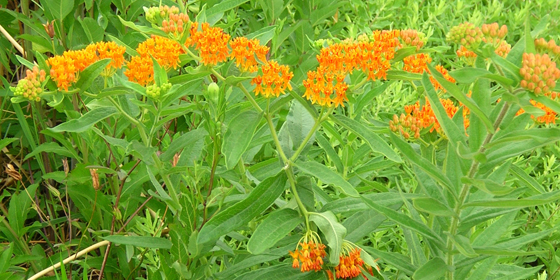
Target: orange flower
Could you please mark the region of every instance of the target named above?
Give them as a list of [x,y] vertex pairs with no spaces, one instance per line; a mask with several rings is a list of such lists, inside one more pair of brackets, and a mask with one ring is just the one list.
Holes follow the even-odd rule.
[[431,63],[432,60],[429,54],[420,53],[418,54],[412,55],[404,58],[403,61],[404,63],[403,70],[409,72],[414,73],[418,73],[420,74],[426,71],[428,71],[427,64]]
[[[406,115],[401,116],[401,118],[394,118],[389,127],[395,132],[399,130],[403,136],[407,136],[403,132],[408,132],[409,130],[415,133],[413,137],[417,138],[416,129],[412,130],[413,126],[423,129],[430,128],[430,133],[435,130],[439,133],[442,133],[441,127],[427,98],[426,97],[426,102],[422,107],[418,101],[413,105],[409,105],[405,106]],[[439,99],[445,110],[447,115],[451,118],[456,114],[459,108],[449,99]],[[469,112],[465,106],[463,112],[465,130],[470,124],[467,117]],[[408,136],[412,137],[413,136],[410,132]]]
[[363,274],[361,268],[367,269],[372,272],[370,267],[364,263],[364,262],[361,258],[361,248],[354,248],[349,251],[345,252],[339,256],[339,264],[335,268],[335,274],[337,278],[343,278],[343,279],[356,277]]
[[262,75],[257,76],[251,80],[251,84],[256,84],[255,92],[255,96],[260,94],[269,99],[272,95],[277,97],[287,89],[292,90],[290,82],[293,76],[293,74],[290,70],[288,66],[284,65],[280,65],[275,61],[268,61],[261,67],[262,71]]
[[97,55],[99,60],[108,58],[112,60],[107,67],[108,72],[116,70],[121,68],[124,63],[124,55],[126,48],[118,45],[114,42],[98,42],[98,43],[90,45],[85,49],[90,49],[97,52]]
[[461,45],[459,49],[458,49],[456,53],[458,57],[464,57],[468,59],[469,58],[475,58],[478,56],[474,52],[467,49],[463,46]]
[[133,56],[127,64],[127,70],[123,73],[128,77],[129,81],[132,81],[144,86],[148,85],[154,81],[154,75],[153,62],[151,57],[143,56]]
[[[555,121],[557,117],[557,113],[543,104],[535,101],[534,100],[530,100],[531,104],[536,107],[545,111],[545,115],[538,117],[535,118],[535,116],[531,115],[531,118],[540,124],[547,124],[554,123],[555,125]],[[526,112],[522,109],[520,109],[516,114],[516,116],[517,116],[522,114]]]
[[[303,84],[306,88],[306,93],[302,96],[310,100],[311,100],[313,104],[317,103],[322,106],[331,106],[334,104],[336,108],[340,105],[344,106],[343,102],[348,100],[346,94],[348,86],[344,81],[345,75],[344,73],[333,74],[335,73],[328,71],[323,67],[321,66],[315,71],[309,71],[307,79],[303,81]],[[334,93],[335,98],[331,98]]]
[[237,67],[241,66],[241,71],[255,72],[258,70],[257,63],[255,56],[262,62],[266,62],[266,56],[269,50],[268,46],[261,46],[258,39],[252,39],[250,40],[244,37],[240,37],[233,39],[230,43],[232,50],[229,58],[235,59]]
[[57,84],[58,89],[63,89],[68,92],[68,87],[77,80],[77,70],[74,65],[74,60],[69,57],[62,55],[64,56],[55,56],[48,59],[47,62],[50,68],[50,76]]
[[323,262],[323,258],[326,257],[325,245],[312,240],[308,242],[299,242],[294,252],[289,251],[289,253],[293,259],[292,267],[296,268],[300,267],[301,262],[301,272],[305,272],[313,270],[317,272],[322,269]]
[[136,50],[140,56],[148,58],[153,57],[157,61],[159,65],[168,70],[172,68],[176,69],[179,65],[179,55],[183,53],[183,51],[180,44],[170,39],[158,36],[152,35],[152,37],[148,39],[139,45]]
[[[437,65],[436,68],[436,70],[442,74],[447,81],[454,83],[455,81],[455,79],[451,77],[448,73],[448,72],[443,66],[439,65]],[[444,88],[431,76],[430,75],[430,80],[436,90],[444,90]]]
[[193,22],[190,29],[191,36],[186,43],[187,46],[195,45],[195,47],[199,52],[203,64],[208,65],[215,65],[226,60],[229,54],[229,50],[227,44],[230,38],[229,34],[223,32],[222,28],[216,27],[212,27],[207,23],[201,23],[201,31],[198,31],[198,23]]

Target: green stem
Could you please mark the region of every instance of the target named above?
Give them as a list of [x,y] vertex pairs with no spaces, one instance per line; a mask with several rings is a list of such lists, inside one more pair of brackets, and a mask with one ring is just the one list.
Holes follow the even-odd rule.
[[108,98],[113,105],[117,108],[118,111],[122,114],[132,123],[136,126],[143,141],[145,145],[149,147],[150,145],[148,138],[144,129],[144,128],[140,122],[125,112],[122,108],[112,97],[108,96]]
[[[453,246],[452,237],[457,234],[461,211],[470,190],[470,184],[463,184],[457,203],[454,208],[455,215],[452,217],[451,224],[449,230],[450,235],[447,239],[447,262],[448,266],[453,266]],[[511,106],[506,102],[493,125],[495,132],[502,122],[506,114],[510,107]],[[472,163],[467,176],[469,178],[474,178],[477,172],[480,163],[476,160]],[[477,153],[482,153],[486,150],[485,146],[490,142],[495,134],[488,133]],[[454,276],[453,272],[448,272],[448,276],[447,279],[452,280]]]
[[[262,108],[260,107],[253,97],[248,91],[242,84],[238,83],[237,85],[242,91],[246,97],[257,111],[260,113],[263,112]],[[269,113],[267,108],[267,115]]]

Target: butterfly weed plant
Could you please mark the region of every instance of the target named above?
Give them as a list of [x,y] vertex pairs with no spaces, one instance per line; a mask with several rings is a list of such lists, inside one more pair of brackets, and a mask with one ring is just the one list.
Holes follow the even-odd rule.
[[[558,92],[560,48],[555,41],[533,36],[528,25],[518,42],[507,42],[508,26],[497,23],[476,25],[467,21],[449,29],[444,44],[457,52],[444,64],[432,57],[439,49],[427,47],[427,35],[412,29],[375,30],[341,39],[331,38],[311,42],[312,67],[295,81],[295,69],[274,59],[276,47],[256,37],[230,34],[199,10],[196,18],[184,5],[143,7],[145,26],[119,17],[121,23],[143,38],[133,47],[116,37],[50,56],[35,52],[33,62],[21,58],[28,71],[11,89],[11,99],[26,140],[47,139],[24,158],[32,158],[40,171],[25,179],[13,165],[6,171],[18,186],[2,216],[2,238],[10,243],[0,257],[3,275],[12,279],[31,279],[69,273],[75,277],[121,279],[426,279],[522,279],[558,273],[558,262],[546,255],[556,254],[557,217],[555,205],[560,193],[527,171],[532,153],[553,147],[560,139],[560,131],[555,124],[560,107]],[[399,87],[419,96],[417,101],[385,114],[371,114],[370,106],[380,96],[398,95]],[[28,107],[30,116],[40,122],[41,131],[30,131],[20,104]],[[45,108],[59,116],[56,123],[44,121]],[[13,255],[26,259],[17,268],[6,261]],[[46,187],[50,199],[44,202],[35,198]],[[45,238],[45,246],[29,243],[36,238]],[[64,212],[64,218],[51,219],[53,212]],[[541,221],[533,223],[518,218],[528,216]],[[1,141],[4,147],[18,139],[8,138]]]

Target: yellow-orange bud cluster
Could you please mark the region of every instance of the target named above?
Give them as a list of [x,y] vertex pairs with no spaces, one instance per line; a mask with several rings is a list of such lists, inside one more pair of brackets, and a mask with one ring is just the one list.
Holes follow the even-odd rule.
[[400,33],[400,37],[403,43],[403,45],[408,46],[414,46],[419,50],[422,48],[425,43],[423,34],[420,33],[415,30],[411,29],[407,29],[409,30],[401,30]]
[[483,34],[479,27],[475,27],[472,23],[466,22],[456,26],[452,27],[447,36],[447,40],[464,46],[469,50],[476,50],[482,41]]
[[39,70],[38,66],[34,66],[32,70],[26,70],[26,77],[18,81],[17,87],[13,87],[10,89],[14,92],[15,96],[21,96],[31,101],[40,101],[40,95],[43,91],[43,87],[42,84],[45,80],[46,72],[43,70]]
[[523,53],[522,66],[520,70],[520,74],[522,78],[520,85],[524,88],[537,94],[547,94],[556,86],[556,80],[560,79],[560,70],[556,67],[556,63],[552,62],[550,58],[547,54],[539,55],[541,54],[535,54]]
[[540,39],[535,39],[535,46],[537,51],[541,53],[543,53],[547,52],[551,55],[555,56],[556,58],[560,58],[560,46],[557,45],[555,41],[551,39],[547,42],[544,38],[538,38]]

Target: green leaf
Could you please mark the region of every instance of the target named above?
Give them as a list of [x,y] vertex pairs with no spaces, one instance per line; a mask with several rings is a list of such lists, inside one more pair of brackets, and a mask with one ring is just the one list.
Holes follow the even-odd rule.
[[192,147],[197,146],[197,143],[201,142],[205,137],[208,133],[203,128],[199,128],[190,131],[182,135],[178,138],[173,140],[173,141],[169,146],[165,152],[160,156],[160,160],[164,162],[172,159],[175,154],[180,150],[186,147],[188,149]]
[[458,83],[465,83],[469,84],[473,82],[480,77],[483,77],[492,73],[485,69],[469,67],[465,67],[457,70],[451,71],[450,70],[449,75],[453,77]]
[[300,279],[304,280],[319,279],[325,279],[317,277],[324,276],[313,271],[303,273],[298,269],[292,268],[291,264],[278,264],[280,265],[275,265],[257,269],[244,273],[233,279],[236,280],[249,280],[260,279],[264,280],[269,279],[285,279],[296,280]]
[[448,268],[444,260],[439,257],[430,260],[421,267],[416,270],[412,276],[413,279],[418,280],[435,280],[439,279],[444,276],[448,269]]
[[[23,190],[18,194],[13,194],[10,199],[8,213],[8,220],[9,224],[13,230],[16,235],[15,238],[18,239],[24,235],[26,231],[24,227],[26,218],[31,208],[32,199],[35,195],[35,192],[39,184],[33,184]],[[9,238],[7,238],[11,241],[15,241]]]
[[319,145],[325,152],[328,157],[333,163],[336,167],[338,172],[342,172],[344,168],[343,164],[339,156],[330,143],[320,132],[316,132],[315,135],[317,142]]
[[416,153],[410,145],[392,133],[390,135],[392,141],[399,150],[404,154],[406,158],[421,169],[440,184],[450,191],[453,196],[456,197],[455,190],[452,183],[448,177],[443,174],[440,169],[435,166],[430,162]]
[[[493,125],[489,118],[486,115],[471,98],[467,97],[455,84],[448,81],[444,78],[442,74],[429,64],[427,65],[431,72],[433,77],[441,84],[444,89],[456,99],[462,103],[468,108],[470,109],[471,113],[476,115],[483,123],[486,127],[487,131],[493,133],[494,131]],[[436,101],[430,100],[431,104]],[[423,79],[424,86],[426,86],[425,81]]]
[[461,254],[468,258],[473,258],[478,256],[478,255],[473,249],[470,243],[470,241],[467,237],[460,235],[451,236],[448,232],[447,235],[458,250]]
[[319,179],[324,183],[333,185],[339,189],[345,194],[352,197],[359,197],[359,194],[353,186],[349,183],[340,175],[322,164],[314,161],[304,162],[299,161],[294,164],[298,169],[305,173],[313,176]]
[[267,26],[260,29],[256,31],[246,35],[245,37],[249,39],[257,39],[259,40],[261,45],[266,45],[274,36],[276,32],[277,27],[278,26],[275,25],[271,26]]
[[203,226],[198,235],[198,244],[209,244],[215,242],[219,237],[228,233],[246,224],[265,210],[283,193],[286,185],[287,178],[284,171],[275,176],[268,178],[263,181],[254,189],[253,189],[245,199],[220,212],[213,217]]
[[0,150],[1,150],[8,145],[20,139],[16,138],[5,138],[1,140],[0,141]]
[[346,234],[346,229],[343,225],[339,223],[335,215],[331,211],[321,213],[311,212],[309,216],[309,220],[315,223],[320,230],[324,235],[327,241],[328,245],[330,249],[329,257],[329,261],[334,265],[338,265],[339,261],[339,256],[341,252],[343,240]]
[[228,126],[227,130],[225,134],[221,150],[225,157],[227,170],[235,167],[243,154],[247,149],[259,123],[262,119],[262,114],[258,114],[253,111],[245,111],[234,117],[227,126]]
[[102,72],[111,61],[111,59],[107,58],[98,61],[92,64],[85,69],[80,74],[79,79],[76,83],[74,87],[78,88],[82,91],[87,91],[94,81]]
[[164,68],[162,68],[154,57],[150,57],[152,58],[154,74],[154,81],[157,86],[161,86],[166,83],[167,83],[168,79],[167,74]]
[[373,99],[377,96],[381,94],[386,90],[388,86],[392,85],[395,82],[391,81],[387,81],[365,93],[357,97],[357,101],[355,107],[354,112],[359,116],[365,106],[372,104]]
[[297,211],[286,208],[284,209],[275,211],[267,216],[261,224],[257,228],[249,240],[247,246],[247,250],[252,254],[257,255],[274,246],[278,241],[286,236],[299,224],[303,222],[302,218]]
[[123,25],[132,29],[138,31],[145,36],[148,37],[148,35],[146,34],[152,35],[156,35],[164,37],[167,37],[167,34],[161,30],[149,27],[136,25],[136,24],[130,21],[127,21],[122,18],[118,15],[117,16]]
[[417,267],[411,263],[410,259],[402,254],[379,250],[373,248],[369,246],[364,246],[363,249],[375,257],[381,259],[385,262],[392,265],[401,271],[408,275],[412,275],[417,269]]
[[417,198],[413,199],[413,203],[414,207],[420,211],[429,213],[438,216],[450,217],[455,215],[453,211],[447,206],[435,199],[431,198]]
[[444,243],[442,238],[431,229],[421,222],[417,221],[406,215],[398,212],[390,208],[383,206],[364,196],[361,196],[362,200],[370,207],[375,210],[381,213],[391,220],[403,227],[405,227],[417,232],[426,237],[436,242],[439,247],[444,248]]
[[351,119],[342,115],[332,115],[331,119],[340,125],[351,131],[355,134],[362,138],[370,147],[373,151],[378,152],[384,155],[389,159],[393,161],[399,163],[403,161],[392,148],[388,145],[386,141],[359,122]]
[[137,247],[151,248],[162,249],[169,249],[172,247],[172,243],[170,240],[159,237],[145,236],[135,236],[113,235],[109,235],[111,236],[102,237],[103,239],[117,244],[130,245]]
[[24,161],[42,152],[45,152],[57,154],[68,157],[71,157],[77,159],[81,162],[81,157],[79,157],[77,153],[73,150],[69,150],[64,147],[62,147],[55,142],[48,142],[50,143],[45,143],[40,145],[36,148],[24,158]]
[[10,265],[10,261],[12,258],[13,247],[14,247],[13,243],[12,243],[7,246],[9,247],[4,249],[0,257],[0,273],[6,272],[9,269]]
[[416,73],[412,73],[400,70],[388,70],[387,73],[387,80],[391,81],[393,80],[414,81],[418,81],[422,79],[422,75]]
[[54,18],[60,21],[61,21],[73,10],[74,6],[74,1],[70,0],[50,0],[48,1],[41,1],[42,4],[47,7]]
[[521,80],[521,76],[519,72],[520,68],[516,65],[508,60],[505,59],[493,52],[492,53],[490,57],[492,61],[507,72],[506,75],[507,78],[514,79],[515,83],[516,84],[520,82]]
[[360,211],[351,216],[344,220],[342,224],[347,230],[347,234],[345,239],[351,242],[359,242],[364,237],[375,231],[386,219],[385,216],[380,214],[376,211],[372,209],[368,209],[366,210]]
[[78,20],[82,26],[83,29],[87,36],[89,41],[93,43],[103,41],[104,33],[104,29],[99,25],[97,23],[94,19],[89,17],[86,17],[82,20]]
[[291,104],[286,120],[282,126],[278,134],[279,141],[285,154],[289,158],[291,158],[300,145],[310,146],[314,140],[314,133],[306,143],[302,143],[315,125],[315,121],[311,114],[307,111],[303,105],[296,101]]
[[543,186],[539,183],[532,177],[525,173],[522,169],[515,165],[511,165],[510,170],[513,175],[521,182],[526,186],[531,189],[536,193],[538,194],[542,194],[546,192]]
[[500,199],[484,200],[469,202],[463,205],[463,208],[474,207],[478,206],[481,207],[504,208],[517,208],[532,207],[547,204],[555,201],[560,199],[560,194],[556,194],[554,195],[550,195],[550,197],[545,199],[533,199],[529,198],[523,199]]
[[531,25],[529,20],[529,16],[527,16],[525,22],[525,32],[524,36],[525,44],[525,52],[528,53],[536,53],[535,44],[534,45],[534,40],[532,37],[530,27]]
[[88,112],[79,118],[68,121],[50,129],[51,131],[56,132],[83,132],[87,130],[98,122],[104,119],[112,116],[118,114],[117,108],[112,107],[98,107]]
[[496,263],[498,259],[497,257],[493,257],[487,259],[480,263],[477,267],[471,274],[467,280],[473,280],[486,279],[488,274]]
[[226,1],[222,1],[210,8],[205,11],[206,18],[208,19],[218,15],[219,14],[223,14],[224,12],[232,10],[238,6],[248,1],[249,0],[224,0]]
[[407,47],[401,48],[396,51],[394,56],[392,60],[392,62],[398,62],[409,56],[413,55],[417,53],[417,47],[415,46],[410,46],[412,47]]

